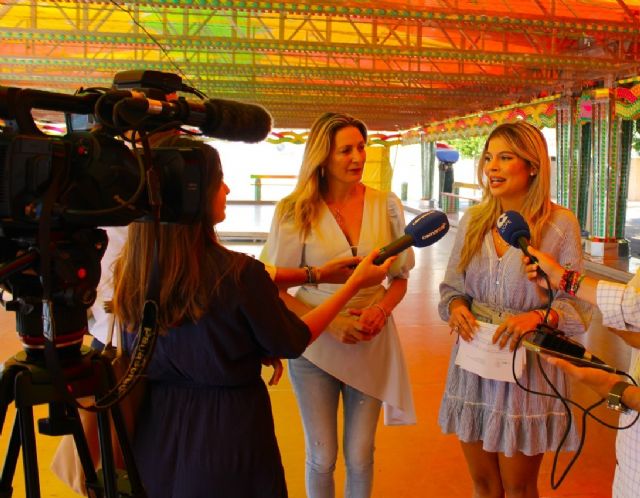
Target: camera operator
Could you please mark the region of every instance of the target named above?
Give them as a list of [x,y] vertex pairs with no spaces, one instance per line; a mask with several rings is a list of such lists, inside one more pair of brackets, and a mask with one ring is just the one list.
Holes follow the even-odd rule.
[[[629,372],[636,382],[640,381],[640,289],[640,269],[627,285],[596,279],[567,270],[548,255],[529,246],[530,253],[539,260],[537,264],[531,264],[528,257],[523,257],[528,278],[546,287],[545,281],[538,271],[538,267],[547,274],[551,285],[555,289],[562,289],[585,301],[598,306],[602,313],[604,325],[609,326],[611,331],[624,340],[632,349],[632,354]],[[584,383],[623,412],[629,409],[640,411],[640,388],[622,380],[617,375],[593,368],[577,367],[568,362],[558,358],[547,358],[548,362],[559,367],[575,379]],[[637,498],[640,487],[640,424],[634,424],[631,428],[619,432],[616,441],[616,450],[617,462],[613,487],[613,498]],[[626,425],[632,421],[636,414],[622,413],[620,423]]]
[[[194,225],[161,224],[157,234],[153,223],[134,223],[129,226],[128,238],[114,268],[114,314],[127,331],[135,331],[140,323],[156,238],[161,272],[159,287],[159,327],[161,331],[147,373],[147,396],[138,414],[133,447],[142,479],[149,497],[208,497],[253,496],[280,498],[288,496],[276,439],[268,392],[260,376],[261,358],[266,357],[297,357],[321,332],[347,301],[360,287],[380,282],[385,277],[389,262],[377,267],[372,264],[374,253],[365,258],[339,292],[300,319],[280,301],[277,289],[260,262],[248,256],[225,249],[216,238],[214,225],[223,220],[227,193],[217,152],[211,146],[183,137],[175,137],[166,145],[199,147],[205,155],[208,180],[209,211],[204,221]],[[125,346],[130,348],[136,335],[124,333]]]

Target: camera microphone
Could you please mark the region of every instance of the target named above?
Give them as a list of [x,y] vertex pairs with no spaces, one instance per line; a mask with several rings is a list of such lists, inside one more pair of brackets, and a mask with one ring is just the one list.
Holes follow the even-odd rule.
[[183,99],[166,101],[147,98],[132,92],[134,96],[123,99],[114,106],[114,112],[118,118],[133,127],[141,123],[147,118],[151,118],[154,124],[168,123],[176,120],[184,125],[197,126],[206,136],[232,141],[240,141],[250,143],[256,143],[265,139],[271,130],[272,120],[271,115],[262,106],[221,99],[211,99],[204,101],[190,101]]
[[426,247],[440,240],[449,231],[449,222],[445,213],[437,210],[431,210],[420,214],[413,219],[405,228],[405,234],[381,249],[379,255],[373,260],[374,264],[379,265],[383,263],[386,259],[399,253],[412,246],[421,247]]

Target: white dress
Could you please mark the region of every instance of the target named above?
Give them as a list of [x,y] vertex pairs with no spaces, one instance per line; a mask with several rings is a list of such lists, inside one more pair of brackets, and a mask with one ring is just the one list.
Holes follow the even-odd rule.
[[[414,424],[416,419],[409,377],[396,326],[391,315],[384,328],[374,339],[354,344],[342,344],[330,334],[323,334],[304,351],[303,356],[320,368],[345,383],[372,397],[382,401],[384,409],[384,421],[386,425]],[[404,234],[405,223],[403,207],[394,193],[385,193],[366,187],[360,239],[356,248],[352,248],[326,205],[322,203],[318,224],[304,242],[291,222],[274,219],[269,236],[259,259],[267,264],[285,267],[297,267],[304,265],[319,266],[333,258],[354,255],[365,256],[375,248],[380,248]],[[299,288],[295,296],[310,306],[317,306],[338,289],[340,284],[320,284],[316,286],[305,285]],[[345,310],[351,308],[363,308],[378,301],[385,292],[382,285],[363,289],[345,306]],[[391,268],[390,278],[407,278],[409,270],[414,267],[414,255],[412,249],[405,250]]]

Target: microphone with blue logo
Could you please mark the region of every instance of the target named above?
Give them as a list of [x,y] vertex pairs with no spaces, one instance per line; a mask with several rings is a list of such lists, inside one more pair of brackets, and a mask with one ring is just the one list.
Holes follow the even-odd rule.
[[379,255],[373,260],[374,264],[379,265],[383,263],[386,259],[399,253],[412,246],[419,247],[425,247],[431,245],[441,239],[449,231],[449,222],[446,214],[441,211],[435,210],[431,210],[420,214],[413,219],[405,228],[403,236],[397,239],[381,249]]
[[[531,263],[537,263],[537,258],[530,254],[527,248],[529,244],[531,236],[529,227],[523,216],[516,211],[510,210],[505,212],[497,219],[497,229],[499,234],[505,242],[514,247],[521,249],[525,255],[529,257]],[[544,272],[539,268],[542,275]]]

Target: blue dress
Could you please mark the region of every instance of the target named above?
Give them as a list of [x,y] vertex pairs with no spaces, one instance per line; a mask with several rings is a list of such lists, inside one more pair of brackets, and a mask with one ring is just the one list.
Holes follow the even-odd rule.
[[[150,498],[198,498],[205,497],[282,498],[287,496],[285,478],[275,434],[269,395],[260,374],[262,357],[298,357],[311,339],[306,325],[285,306],[278,296],[278,292],[261,263],[245,255],[230,253],[230,264],[243,265],[238,283],[227,275],[220,286],[222,292],[212,300],[209,312],[196,323],[186,323],[170,329],[159,336],[147,373],[149,379],[146,399],[138,415],[133,444],[134,452],[144,486]],[[134,336],[126,333],[130,347]]]

